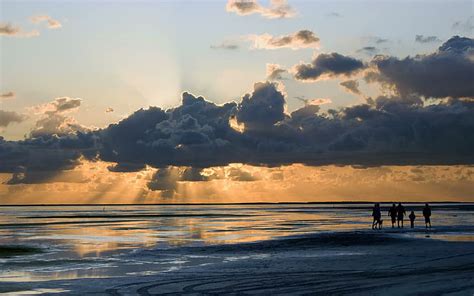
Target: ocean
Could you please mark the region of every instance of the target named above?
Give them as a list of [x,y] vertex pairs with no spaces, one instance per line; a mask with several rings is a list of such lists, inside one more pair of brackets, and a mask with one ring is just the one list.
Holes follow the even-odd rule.
[[[56,281],[71,281],[89,279],[114,279],[167,274],[195,266],[204,266],[216,263],[265,259],[269,252],[243,254],[228,252],[223,255],[206,254],[206,248],[233,246],[238,250],[242,246],[319,234],[344,233],[381,233],[407,238],[451,242],[474,242],[474,204],[467,203],[459,204],[454,203],[432,204],[432,230],[426,231],[421,211],[423,204],[405,204],[408,215],[413,209],[417,216],[415,228],[410,230],[408,218],[403,229],[392,229],[387,212],[388,204],[382,204],[384,226],[382,230],[371,230],[371,204],[260,204],[176,205],[26,206],[0,206],[0,292],[5,292],[21,283],[28,283],[36,292],[57,293],[69,290],[43,288],[41,284]],[[334,250],[328,247],[318,253],[322,257],[357,253],[357,250]]]

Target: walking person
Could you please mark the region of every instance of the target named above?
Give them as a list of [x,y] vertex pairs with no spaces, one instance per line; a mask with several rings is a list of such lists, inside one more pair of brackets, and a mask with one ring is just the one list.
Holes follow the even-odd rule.
[[429,224],[429,226],[430,230],[431,228],[431,223],[430,219],[431,215],[431,210],[428,204],[427,202],[423,210],[423,215],[425,219],[425,225],[427,229]]
[[377,229],[377,225],[379,225],[379,230],[380,228],[380,226],[381,212],[379,203],[375,203],[374,205],[372,214],[373,218],[372,229]]
[[415,211],[411,211],[410,215],[409,216],[411,227],[412,228],[414,228],[414,224],[416,217],[415,213],[413,212]]
[[406,212],[404,206],[400,203],[399,203],[396,209],[397,211],[397,225],[399,229],[400,227],[400,223],[401,221],[401,225],[402,229],[404,227],[403,222],[404,224],[404,217],[406,214]]
[[388,216],[392,217],[391,218],[392,228],[394,228],[395,222],[396,224],[397,212],[397,208],[394,202],[391,208],[390,208],[388,212]]

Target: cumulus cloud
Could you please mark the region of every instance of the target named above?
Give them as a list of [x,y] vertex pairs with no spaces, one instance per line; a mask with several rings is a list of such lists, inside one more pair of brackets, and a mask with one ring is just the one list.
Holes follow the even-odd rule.
[[27,32],[23,31],[20,27],[12,25],[11,23],[0,23],[0,36],[15,37],[26,37],[24,38],[39,36],[39,32],[37,30],[33,30],[29,32]]
[[0,127],[6,127],[12,123],[19,123],[25,120],[26,118],[26,116],[13,111],[8,111],[0,110]]
[[285,118],[284,108],[285,110],[285,98],[283,93],[273,84],[268,82],[266,83],[256,83],[254,86],[254,90],[252,94],[248,94],[243,97],[236,114],[237,121],[245,125],[246,130],[264,130],[272,126]]
[[289,18],[293,17],[297,14],[294,9],[288,5],[286,0],[270,0],[270,7],[265,7],[259,4],[257,0],[228,0],[226,7],[227,12],[233,12],[239,15],[246,16],[244,15],[259,14],[266,18],[272,19],[281,18]]
[[83,100],[79,98],[61,97],[57,98],[50,102],[33,107],[32,110],[37,114],[46,114],[59,113],[63,113],[76,110],[80,107],[82,101]]
[[30,18],[31,22],[35,24],[39,24],[45,22],[48,28],[51,29],[57,29],[62,27],[62,24],[58,21],[47,15],[38,15]]
[[63,135],[72,134],[79,131],[82,132],[88,132],[88,128],[80,124],[72,117],[67,115],[69,113],[77,110],[81,106],[82,99],[78,98],[60,97],[48,103],[36,106],[32,108],[34,113],[42,116],[36,123],[35,128],[30,132],[32,138],[44,135],[48,135],[52,134],[57,135]]
[[356,95],[361,95],[361,91],[359,89],[359,82],[356,80],[348,80],[340,83],[340,84],[347,92],[352,93]]
[[[49,176],[55,172],[73,169],[83,159],[112,162],[108,170],[118,172],[136,171],[145,168],[158,169],[148,184],[151,190],[160,190],[162,196],[172,196],[178,192],[181,182],[211,181],[214,177],[206,172],[207,168],[239,163],[272,167],[294,163],[302,163],[308,165],[348,165],[367,166],[416,164],[474,164],[474,100],[455,96],[449,99],[426,102],[425,97],[417,92],[376,97],[366,103],[323,112],[318,105],[325,101],[308,100],[305,106],[290,113],[286,112],[286,94],[278,83],[260,82],[239,101],[218,105],[189,93],[183,93],[181,105],[167,110],[156,107],[139,110],[119,122],[98,130],[71,129],[67,132],[59,132],[54,128],[48,128],[21,141],[7,141],[0,137],[0,172],[7,172],[16,174],[10,183],[29,182],[40,179],[37,174]],[[66,116],[81,105],[76,99],[67,98],[42,105],[42,118],[48,118],[49,114]],[[434,55],[463,58],[470,46],[469,40],[455,39],[444,44]],[[334,75],[357,70],[343,64],[335,67],[322,63],[324,69]],[[244,126],[239,132],[231,126],[232,119]],[[248,175],[234,172],[235,178],[252,180]],[[418,57],[425,62],[431,55]],[[258,178],[252,172],[248,171],[253,178]]]
[[474,97],[474,61],[473,57],[474,49],[474,40],[469,38],[464,37],[454,36],[439,47],[437,51],[431,54],[423,55],[418,55],[414,57],[409,56],[403,59],[387,56],[378,56],[373,59],[371,64],[374,71],[369,71],[364,79],[368,82],[377,82],[382,84],[386,88],[393,89],[398,94],[404,96],[411,94],[417,94],[429,98],[462,97]]
[[281,65],[268,63],[266,65],[266,72],[267,80],[273,81],[276,80],[282,80],[283,78],[283,76],[282,75],[288,71],[280,66]]
[[0,103],[3,100],[11,99],[15,97],[15,93],[11,91],[9,92],[5,92],[7,93],[0,94]]
[[331,53],[329,54],[320,54],[309,64],[302,63],[297,65],[292,69],[295,79],[302,81],[307,81],[311,82],[327,78],[331,78],[339,76],[348,77],[358,73],[366,67],[362,61],[354,58],[336,53]]
[[293,49],[312,48],[318,48],[320,39],[313,32],[309,30],[301,30],[292,34],[279,36],[273,36],[269,34],[255,35],[251,35],[247,37],[253,42],[252,48],[257,49],[272,49],[289,48]]
[[415,37],[415,41],[419,43],[426,43],[441,42],[441,40],[436,36],[432,36],[416,35]]

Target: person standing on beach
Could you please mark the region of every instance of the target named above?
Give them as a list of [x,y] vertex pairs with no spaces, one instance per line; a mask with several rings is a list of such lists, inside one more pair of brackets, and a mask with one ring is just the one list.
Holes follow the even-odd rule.
[[401,222],[401,227],[403,228],[404,217],[406,214],[406,212],[404,206],[400,203],[399,203],[396,209],[397,211],[397,224],[399,229],[400,227],[400,220]]
[[374,206],[372,214],[373,218],[372,230],[373,229],[377,229],[377,226],[378,224],[380,229],[381,225],[380,227],[381,212],[379,203],[375,203]]
[[425,219],[425,225],[427,229],[429,224],[429,226],[430,230],[431,228],[431,223],[430,219],[431,215],[431,210],[428,204],[427,202],[423,210],[423,215]]
[[397,215],[397,208],[394,202],[391,208],[390,208],[388,212],[388,216],[392,217],[391,218],[392,226],[393,229],[396,221]]
[[416,217],[415,213],[413,212],[415,211],[411,211],[411,215],[410,213],[409,217],[411,225],[411,228],[414,228],[414,224]]

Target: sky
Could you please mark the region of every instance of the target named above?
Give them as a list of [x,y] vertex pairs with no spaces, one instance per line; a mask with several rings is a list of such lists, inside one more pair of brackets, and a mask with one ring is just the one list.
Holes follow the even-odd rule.
[[474,1],[264,1],[244,0],[210,1],[0,1],[0,203],[105,203],[312,201],[385,200],[446,200],[473,201],[474,183]]

